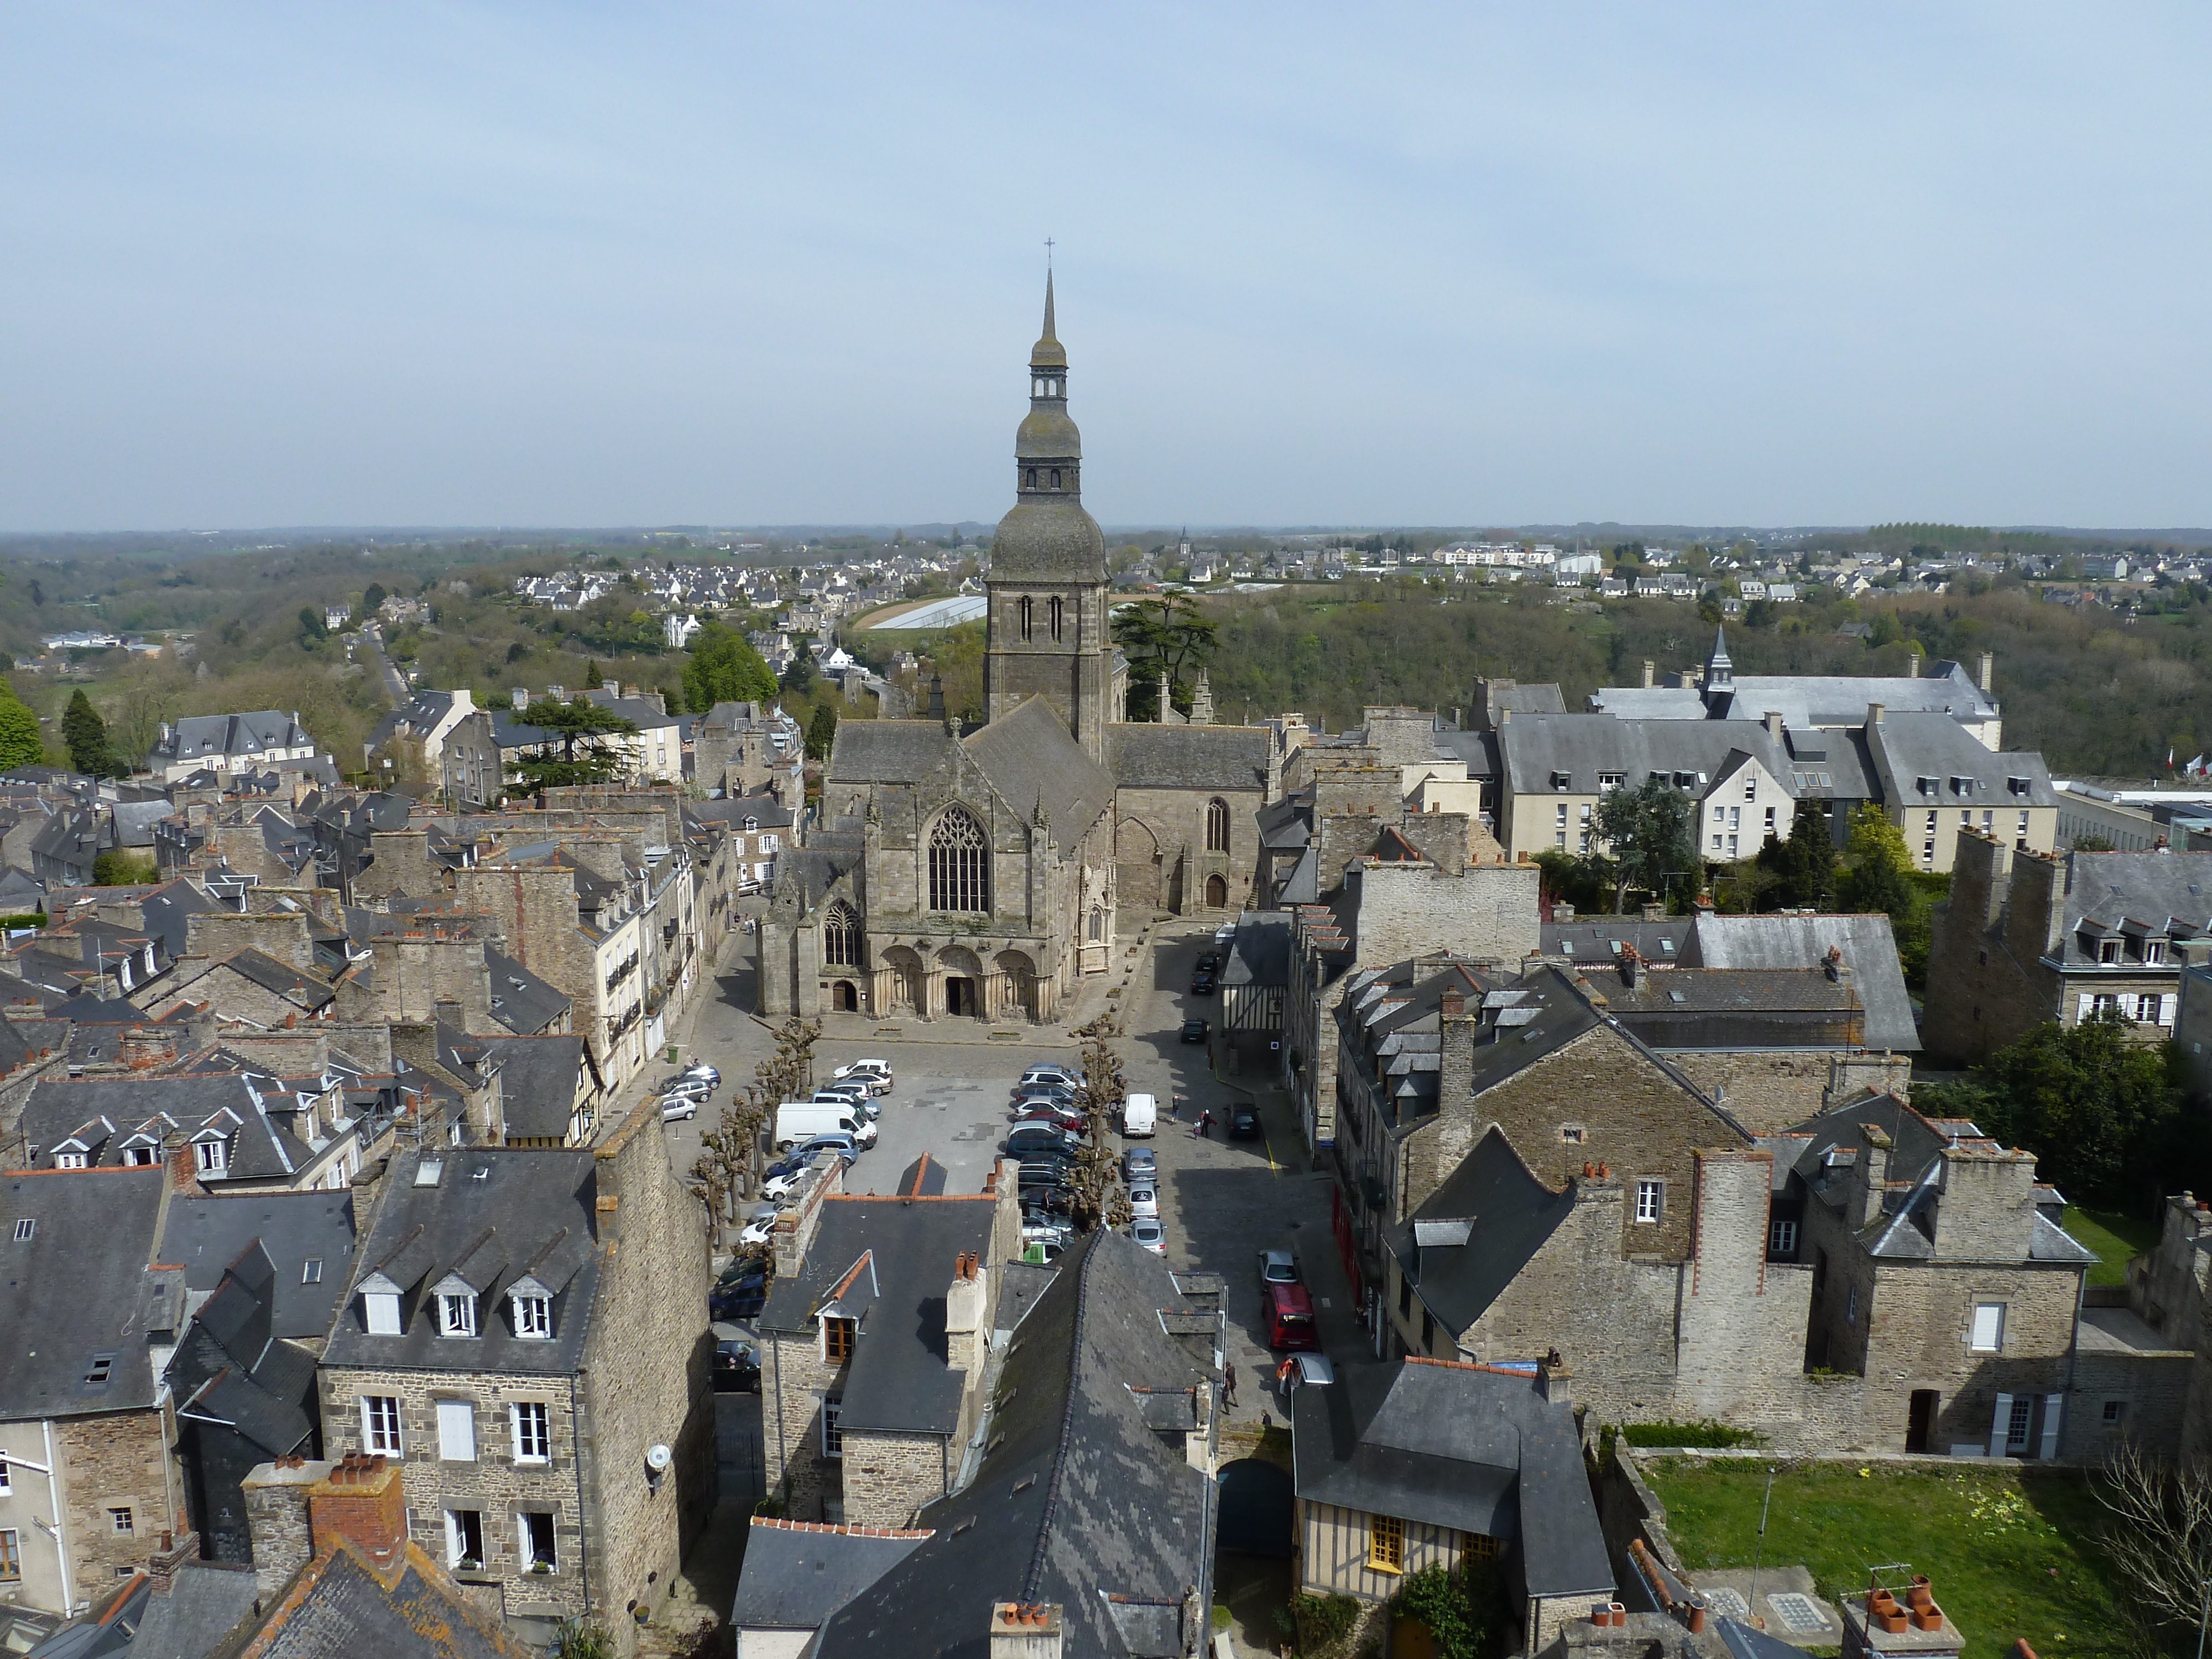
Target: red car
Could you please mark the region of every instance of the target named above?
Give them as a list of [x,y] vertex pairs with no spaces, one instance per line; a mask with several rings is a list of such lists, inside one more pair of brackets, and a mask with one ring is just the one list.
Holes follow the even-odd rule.
[[1087,1121],[1083,1114],[1063,1109],[1042,1105],[1031,1105],[1018,1111],[1012,1121],[1015,1127],[1028,1123],[1048,1123],[1073,1133],[1082,1134],[1088,1129]]
[[1319,1344],[1311,1300],[1304,1285],[1294,1283],[1269,1283],[1267,1286],[1270,1347],[1289,1351],[1318,1351]]

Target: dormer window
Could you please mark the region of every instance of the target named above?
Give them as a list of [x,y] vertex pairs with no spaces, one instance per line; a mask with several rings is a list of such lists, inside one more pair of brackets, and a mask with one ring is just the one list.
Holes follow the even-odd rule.
[[821,1320],[822,1354],[824,1360],[832,1364],[843,1364],[852,1358],[856,1339],[858,1320],[851,1318],[827,1315]]
[[2166,943],[2162,940],[2145,940],[2142,949],[2144,963],[2148,964],[2163,964],[2166,960]]
[[476,1297],[465,1291],[441,1293],[439,1303],[441,1334],[449,1337],[474,1337],[477,1334]]
[[88,1168],[88,1155],[81,1152],[57,1152],[55,1158],[55,1168],[62,1170],[82,1170]]
[[535,1340],[550,1340],[550,1300],[541,1295],[518,1294],[512,1299],[514,1333],[519,1337]]
[[2098,959],[2100,963],[2118,963],[2121,958],[2120,941],[2114,939],[2106,939],[2100,942]]
[[369,1334],[396,1335],[402,1334],[400,1297],[396,1291],[371,1291],[363,1292],[364,1312]]
[[194,1151],[197,1168],[203,1173],[219,1174],[226,1171],[228,1165],[228,1149],[226,1141],[216,1139],[197,1143]]

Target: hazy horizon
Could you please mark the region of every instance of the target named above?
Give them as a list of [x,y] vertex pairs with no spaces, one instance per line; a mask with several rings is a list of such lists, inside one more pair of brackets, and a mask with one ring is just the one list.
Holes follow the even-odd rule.
[[2089,15],[2053,7],[1530,14],[1125,9],[1108,26],[1001,6],[763,9],[415,5],[360,12],[118,4],[0,15],[9,222],[0,533],[260,526],[868,526],[994,520],[1006,507],[1050,236],[1091,508],[1115,526],[1837,526],[1905,520],[2011,526],[2212,525],[2201,301],[2208,165],[2195,120],[2212,18],[2174,6]]

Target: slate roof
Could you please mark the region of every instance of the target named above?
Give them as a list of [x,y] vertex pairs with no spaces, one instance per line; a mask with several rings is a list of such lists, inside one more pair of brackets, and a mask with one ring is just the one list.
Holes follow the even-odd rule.
[[256,1575],[251,1566],[187,1560],[178,1567],[169,1590],[154,1593],[145,1605],[142,1620],[129,1652],[137,1659],[205,1659],[252,1608],[256,1592]]
[[[1172,1390],[1211,1386],[1211,1376],[1160,1324],[1159,1310],[1181,1304],[1167,1266],[1118,1234],[1103,1231],[1079,1240],[1060,1261],[1057,1276],[1016,1330],[1001,1372],[981,1466],[969,1486],[924,1508],[918,1522],[935,1534],[843,1607],[821,1631],[817,1659],[877,1659],[888,1652],[922,1659],[983,1654],[994,1602],[1055,1603],[1062,1607],[1065,1659],[1152,1659],[1164,1650],[1149,1642],[1134,1648],[1107,1597],[1116,1595],[1176,1604],[1194,1586],[1200,1619],[1212,1598],[1212,1482],[1186,1462],[1182,1437],[1148,1427],[1135,1389]],[[1187,1650],[1179,1632],[1171,1655]]]
[[281,1591],[270,1615],[258,1626],[249,1650],[256,1659],[356,1659],[369,1654],[379,1659],[537,1659],[538,1652],[506,1634],[490,1616],[479,1611],[417,1546],[410,1543],[394,1583],[388,1589],[349,1545],[313,1560]]
[[1294,1480],[1300,1498],[1513,1540],[1507,1559],[1529,1596],[1609,1593],[1616,1583],[1591,1495],[1571,1405],[1546,1401],[1540,1382],[1522,1373],[1416,1359],[1340,1368],[1334,1384],[1303,1386],[1294,1395],[1292,1422]]
[[335,999],[335,991],[314,972],[301,969],[253,947],[238,950],[219,963],[254,984],[307,1011],[317,1011]]
[[313,1161],[313,1150],[276,1118],[289,1116],[295,1104],[289,1094],[257,1098],[244,1073],[228,1071],[76,1079],[41,1078],[26,1099],[20,1126],[25,1140],[40,1149],[36,1167],[52,1168],[53,1146],[83,1129],[104,1123],[112,1131],[99,1139],[94,1167],[120,1164],[124,1142],[140,1126],[165,1115],[174,1127],[164,1138],[170,1147],[184,1145],[205,1131],[222,1131],[228,1145],[227,1168],[219,1175],[206,1173],[204,1182],[239,1181],[289,1176]]
[[173,1357],[167,1376],[179,1416],[232,1429],[270,1458],[301,1449],[314,1433],[315,1425],[304,1407],[312,1395],[316,1369],[313,1353],[276,1337],[272,1318],[277,1274],[266,1250],[250,1243],[231,1265],[216,1293],[200,1308]]
[[1287,917],[1279,913],[1247,913],[1239,917],[1237,932],[1219,978],[1222,986],[1287,987],[1291,931]]
[[571,999],[514,959],[487,945],[484,953],[491,985],[490,1017],[516,1036],[535,1036],[544,1032],[571,1011]]
[[1695,919],[1686,916],[1647,921],[1637,916],[1578,916],[1565,921],[1544,921],[1540,924],[1540,950],[1544,956],[1571,957],[1579,967],[1594,963],[1601,967],[1614,961],[1625,946],[1632,945],[1647,963],[1674,963],[1686,960]]
[[166,763],[210,757],[260,754],[270,750],[307,746],[313,741],[289,714],[270,708],[252,713],[182,718],[173,724],[167,740],[157,742],[149,758],[149,767],[158,769]]
[[2069,968],[2094,965],[2094,955],[2083,950],[2077,933],[2085,920],[2116,931],[2130,919],[2148,925],[2150,937],[2199,935],[2212,931],[2212,853],[2074,853],[2067,854],[2063,934],[2054,956]]
[[[325,1366],[563,1375],[579,1364],[599,1273],[594,1234],[596,1180],[592,1152],[586,1149],[447,1147],[398,1152],[389,1161],[375,1224],[357,1250],[347,1302],[340,1307],[324,1358]],[[460,1344],[439,1335],[430,1287],[465,1261],[478,1279],[480,1336]],[[506,1293],[527,1273],[552,1292],[553,1334],[550,1340],[517,1337],[512,1331]],[[379,1274],[401,1293],[402,1333],[395,1336],[368,1333],[360,1285]],[[435,1186],[417,1185],[418,1171],[425,1162],[441,1164]]]
[[[1883,799],[1895,808],[1937,810],[1940,824],[1945,809],[2002,814],[2027,807],[2055,807],[2058,800],[2045,762],[2038,752],[1991,752],[1948,715],[1890,713],[1879,723],[1864,728],[1863,742]],[[2011,839],[2012,826],[1999,817],[1993,821]],[[1908,818],[1907,839],[1914,833]]]
[[911,783],[950,763],[955,739],[938,720],[845,720],[839,724],[826,775],[839,783]]
[[[1500,1129],[1492,1125],[1443,1183],[1433,1191],[1408,1220],[1389,1230],[1385,1240],[1422,1302],[1449,1332],[1457,1334],[1473,1325],[1538,1253],[1574,1207],[1572,1193],[1554,1192],[1533,1174]],[[1465,1244],[1418,1246],[1416,1223],[1462,1219],[1473,1222]]]
[[1027,816],[1040,801],[1051,819],[1053,836],[1064,854],[1071,854],[1084,836],[1113,805],[1115,780],[1074,740],[1048,700],[1038,695],[965,738],[964,746],[1000,796],[1014,810]]
[[558,1138],[567,1135],[579,1091],[578,1076],[586,1060],[582,1036],[569,1034],[479,1039],[486,1062],[499,1071],[503,1114],[509,1135]]
[[[183,1323],[182,1283],[149,1271],[169,1173],[159,1165],[144,1169],[9,1174],[0,1177],[0,1249],[8,1252],[6,1277],[0,1279],[0,1331],[37,1334],[36,1342],[0,1341],[0,1419],[65,1416],[150,1407],[155,1396],[148,1340],[155,1327],[173,1333]],[[111,1358],[104,1382],[90,1382],[95,1354]],[[35,1224],[29,1241],[15,1241],[16,1224],[27,1218]]]
[[973,1251],[987,1259],[996,1200],[986,1196],[928,1199],[838,1197],[824,1200],[815,1236],[797,1273],[775,1279],[757,1324],[761,1332],[811,1333],[818,1310],[866,1256],[865,1280],[838,1298],[843,1311],[860,1314],[858,1340],[843,1387],[842,1421],[846,1428],[951,1434],[957,1420],[963,1375],[948,1368],[945,1304],[958,1255]]
[[1696,919],[1689,946],[1689,959],[1698,966],[1718,969],[1788,969],[1817,966],[1831,948],[1838,949],[1865,1011],[1865,1047],[1906,1053],[1917,1052],[1920,1044],[1911,1000],[1902,977],[1890,918],[1884,915],[1825,914],[1808,915],[1701,915]]
[[1611,1016],[1653,1048],[1665,1049],[1861,1047],[1864,1019],[1856,988],[1848,975],[1832,978],[1817,969],[1720,969],[1678,967],[1661,973],[1640,972],[1632,988],[1619,970],[1594,969],[1589,975]]
[[1698,687],[1606,687],[1590,695],[1589,706],[1626,718],[1691,720],[1712,719],[1758,723],[1768,710],[1782,712],[1788,726],[1838,727],[1862,724],[1870,703],[1882,703],[1890,713],[1942,713],[1957,720],[1978,722],[1996,717],[1998,708],[1960,663],[1936,660],[1920,677],[1784,676],[1733,676],[1732,695],[1720,695],[1711,708]]
[[816,1630],[854,1596],[914,1552],[930,1533],[800,1523],[754,1516],[745,1543],[742,1571],[732,1611],[730,1623],[739,1629]]
[[1855,736],[1825,734],[1820,759],[1793,755],[1788,737],[1778,740],[1757,722],[1616,718],[1607,713],[1518,715],[1496,733],[1510,787],[1518,794],[1540,794],[1551,789],[1551,775],[1563,772],[1571,780],[1565,793],[1595,794],[1601,772],[1622,772],[1631,785],[1640,783],[1653,772],[1703,774],[1708,781],[1725,775],[1738,753],[1756,759],[1794,798],[1861,799],[1876,797]]
[[[327,1334],[338,1304],[352,1279],[355,1227],[351,1191],[275,1192],[211,1198],[173,1197],[169,1204],[158,1259],[183,1267],[187,1290],[204,1295],[215,1291],[233,1262],[256,1240],[274,1265],[272,1334],[283,1339],[319,1340]],[[307,1282],[309,1261],[319,1262],[316,1283]]]
[[1172,726],[1150,722],[1109,724],[1105,732],[1106,765],[1120,787],[1224,792],[1263,790],[1266,783],[1270,734],[1263,726]]

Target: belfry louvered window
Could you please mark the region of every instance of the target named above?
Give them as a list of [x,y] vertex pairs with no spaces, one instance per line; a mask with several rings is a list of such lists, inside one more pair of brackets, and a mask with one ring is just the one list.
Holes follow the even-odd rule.
[[1063,634],[1064,603],[1060,597],[1054,597],[1048,601],[1048,612],[1050,637],[1055,641],[1060,641]]
[[1033,627],[1033,602],[1030,597],[1024,596],[1018,600],[1019,637],[1025,641],[1032,639]]
[[957,806],[944,813],[930,836],[928,864],[929,908],[941,912],[978,913],[988,911],[988,844],[981,828],[971,814]]

